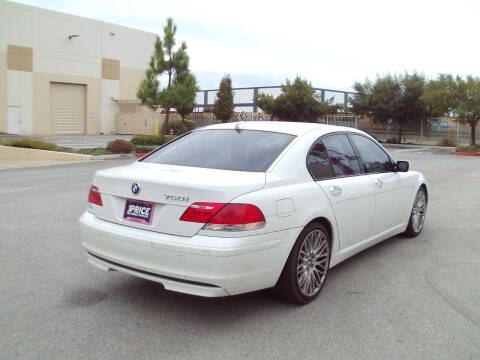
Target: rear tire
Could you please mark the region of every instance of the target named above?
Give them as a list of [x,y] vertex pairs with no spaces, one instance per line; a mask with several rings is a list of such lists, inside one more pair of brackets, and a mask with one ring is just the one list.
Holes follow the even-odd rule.
[[329,268],[331,253],[331,242],[329,234],[325,226],[318,223],[311,223],[305,227],[298,237],[293,247],[278,281],[274,289],[274,293],[279,296],[288,301],[299,304],[305,304],[310,302],[318,296],[325,283]]
[[425,188],[421,187],[418,191],[416,195],[412,209],[411,215],[410,216],[409,223],[405,232],[405,236],[414,237],[419,235],[423,228],[426,213],[427,205],[427,196]]

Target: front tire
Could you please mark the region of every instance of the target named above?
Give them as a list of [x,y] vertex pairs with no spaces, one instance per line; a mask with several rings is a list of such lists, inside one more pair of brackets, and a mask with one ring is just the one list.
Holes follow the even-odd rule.
[[317,223],[311,223],[305,227],[298,237],[285,265],[275,289],[275,291],[278,295],[291,302],[299,304],[305,304],[310,302],[318,296],[325,283],[329,268],[331,254],[331,250],[330,246],[331,242],[329,234],[324,225]]
[[412,210],[409,221],[405,234],[410,237],[414,237],[419,235],[423,228],[426,213],[427,205],[427,197],[425,188],[421,187],[418,191],[415,198]]

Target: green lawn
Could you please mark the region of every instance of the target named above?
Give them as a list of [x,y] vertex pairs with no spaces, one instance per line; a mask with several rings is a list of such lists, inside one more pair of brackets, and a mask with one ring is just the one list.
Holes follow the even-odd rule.
[[73,149],[68,147],[64,147],[51,143],[27,139],[0,139],[0,145],[18,147],[25,148],[38,149],[52,151],[83,154],[86,155],[104,155],[110,153],[104,148],[99,148]]

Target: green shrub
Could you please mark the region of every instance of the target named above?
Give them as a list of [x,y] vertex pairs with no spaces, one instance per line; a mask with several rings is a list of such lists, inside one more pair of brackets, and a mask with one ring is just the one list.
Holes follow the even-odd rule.
[[130,153],[134,150],[134,146],[132,142],[121,139],[117,139],[108,143],[107,148],[108,151],[115,154],[126,153]]
[[24,139],[0,139],[0,145],[27,148],[46,150],[50,151],[74,153],[82,154],[87,155],[101,155],[108,154],[107,149],[99,147],[95,148],[91,148],[77,149],[73,150],[72,148],[60,146],[50,143],[43,142],[34,140]]
[[176,135],[166,135],[164,136],[165,142],[168,142],[176,138],[178,136]]
[[0,139],[0,145],[7,146],[12,146],[12,142],[14,141],[18,141],[20,139],[3,138],[5,139]]
[[444,146],[457,146],[457,143],[455,139],[448,137],[444,137],[439,141],[437,145]]
[[473,153],[480,152],[480,146],[478,145],[461,145],[456,147],[456,151],[459,152],[471,152]]
[[131,139],[131,142],[136,145],[151,146],[155,145],[158,146],[162,145],[164,142],[163,136],[159,135],[138,135],[140,136],[136,136]]
[[169,129],[173,129],[175,135],[181,135],[194,129],[196,125],[194,121],[190,120],[181,120],[179,121],[173,121],[169,122]]
[[155,145],[136,145],[135,148],[135,152],[138,153],[147,153],[152,151],[159,147]]
[[73,152],[72,148],[60,146],[57,146],[56,144],[39,141],[35,140],[25,139],[0,139],[0,145],[16,147],[25,148],[45,150],[49,151],[64,152]]
[[2,145],[17,147],[34,149],[49,150],[51,151],[56,149],[57,147],[58,146],[52,143],[48,143],[34,140],[24,139],[3,139],[2,141]]
[[386,139],[386,143],[396,144],[398,143],[398,139],[394,137],[389,137],[391,138]]

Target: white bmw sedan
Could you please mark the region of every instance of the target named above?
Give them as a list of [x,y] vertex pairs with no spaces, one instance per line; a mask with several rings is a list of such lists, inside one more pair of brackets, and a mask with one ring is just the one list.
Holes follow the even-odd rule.
[[215,125],[197,129],[166,144],[132,164],[100,171],[95,174],[88,198],[88,208],[80,219],[82,239],[90,263],[104,270],[116,270],[161,283],[168,290],[209,297],[227,296],[273,287],[276,293],[293,302],[303,304],[315,299],[325,283],[329,269],[351,256],[383,240],[400,233],[415,237],[422,231],[427,203],[427,183],[421,172],[409,171],[409,164],[404,161],[396,162],[382,146],[364,132],[351,128],[308,123],[270,122],[241,122]]

